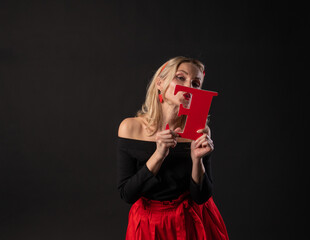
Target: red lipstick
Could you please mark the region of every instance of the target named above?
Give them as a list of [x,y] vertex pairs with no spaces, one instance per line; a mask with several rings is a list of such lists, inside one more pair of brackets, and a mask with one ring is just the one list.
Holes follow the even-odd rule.
[[190,100],[191,96],[191,94],[190,93],[187,93],[183,94],[183,95],[186,100]]

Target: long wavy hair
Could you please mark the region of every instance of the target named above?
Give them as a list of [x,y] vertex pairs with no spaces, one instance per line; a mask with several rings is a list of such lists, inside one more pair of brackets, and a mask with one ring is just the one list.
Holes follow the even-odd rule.
[[[191,63],[198,67],[201,72],[204,72],[205,67],[199,60],[191,58],[183,57],[184,56],[179,56],[169,60],[161,66],[158,69],[153,76],[147,88],[147,92],[146,96],[145,101],[141,108],[136,115],[139,117],[144,117],[147,122],[147,129],[150,136],[154,135],[162,124],[162,111],[161,104],[158,97],[158,90],[156,86],[158,77],[164,81],[162,93],[163,99],[165,102],[165,94],[168,87],[170,83],[174,78],[177,70],[180,65],[185,62]],[[186,116],[181,116],[180,122],[180,126],[183,130],[186,120]]]

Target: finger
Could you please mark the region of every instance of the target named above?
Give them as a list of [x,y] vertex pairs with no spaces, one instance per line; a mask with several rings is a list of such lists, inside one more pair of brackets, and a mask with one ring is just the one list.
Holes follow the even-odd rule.
[[165,143],[174,143],[177,141],[174,139],[163,139],[162,142]]
[[214,149],[214,145],[212,139],[211,141],[207,140],[201,144],[203,145],[201,146],[205,147],[209,147],[213,150]]
[[191,147],[192,149],[196,149],[196,142],[194,141],[191,142]]
[[164,139],[171,139],[175,138],[173,134],[167,133],[169,134],[164,134],[159,136],[159,138]]
[[169,129],[164,130],[157,133],[159,134],[166,134],[171,132],[171,130]]
[[207,135],[206,139],[209,143],[213,143],[213,140]]
[[176,139],[176,137],[174,137],[174,135],[170,133],[166,133],[168,134],[157,134],[156,137],[156,142],[162,141],[167,142],[172,141]]
[[205,149],[209,152],[213,151],[214,150],[214,146],[211,144],[207,143],[203,143],[202,145],[204,149]]
[[183,130],[179,127],[175,129],[175,130],[173,131],[177,133],[182,131]]
[[176,138],[177,136],[178,135],[171,130],[166,130],[161,132],[160,132],[156,134],[156,138]]
[[201,144],[204,143],[206,140],[209,144],[213,144],[213,141],[212,140],[208,135],[204,134],[196,140],[196,147],[204,146]]
[[202,133],[201,137],[200,135],[199,138],[196,139],[196,141],[200,141],[201,139],[205,139],[204,140],[209,138],[210,137],[206,134],[208,133]]
[[166,139],[163,138],[159,139],[156,141],[159,143],[167,144],[168,143],[172,143],[176,142],[176,140],[171,138],[170,139]]
[[206,140],[203,138],[199,138],[201,139],[197,139],[195,142],[195,147],[198,148],[202,146],[202,143]]
[[199,133],[204,133],[204,129],[200,129],[196,132]]
[[201,136],[197,139],[196,138],[196,142],[199,146],[199,144],[207,139],[207,135],[205,134],[204,134]]
[[200,129],[196,132],[199,133],[204,133],[208,134],[209,133],[208,129]]
[[164,143],[164,144],[166,148],[173,147],[173,148],[177,145],[177,141],[175,140],[167,142]]
[[203,139],[204,140],[208,137],[206,136],[208,135],[204,134],[202,135],[198,138],[196,140],[197,142]]
[[213,141],[207,134],[205,140],[208,141],[209,144],[213,144]]
[[207,141],[205,141],[201,143],[202,147],[206,148],[207,147],[211,147],[210,143]]
[[158,134],[163,135],[167,134],[171,134],[175,137],[179,136],[175,131],[168,129],[169,130],[165,130],[158,133]]
[[175,137],[179,137],[180,136],[177,132],[173,131],[172,132],[173,136]]
[[211,135],[205,134],[204,133],[205,138],[210,142],[214,142],[213,141],[210,136]]
[[203,129],[200,129],[196,132],[199,133],[207,133],[205,134],[210,135],[210,129],[207,127]]
[[171,148],[175,148],[177,144],[176,143],[172,143],[174,144],[170,144],[166,146],[170,148],[171,146]]

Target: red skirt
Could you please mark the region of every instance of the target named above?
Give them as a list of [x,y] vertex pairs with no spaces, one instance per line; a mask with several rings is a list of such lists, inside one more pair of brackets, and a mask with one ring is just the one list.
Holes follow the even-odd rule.
[[133,204],[130,210],[127,229],[126,240],[228,240],[228,234],[223,220],[218,209],[215,204],[212,197],[204,204],[199,205],[190,198],[189,193],[185,193],[175,200],[171,201],[162,201],[150,200],[143,197]]

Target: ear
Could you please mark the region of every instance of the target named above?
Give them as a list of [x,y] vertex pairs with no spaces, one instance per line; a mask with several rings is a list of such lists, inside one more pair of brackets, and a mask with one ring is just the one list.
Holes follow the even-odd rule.
[[159,77],[157,77],[156,82],[156,86],[158,90],[162,91],[163,87],[163,80]]

